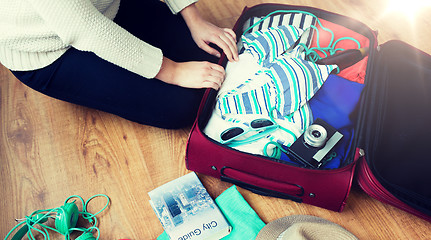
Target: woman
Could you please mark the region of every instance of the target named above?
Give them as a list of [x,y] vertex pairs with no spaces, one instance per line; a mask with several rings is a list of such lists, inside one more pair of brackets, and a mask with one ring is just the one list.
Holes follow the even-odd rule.
[[139,123],[165,128],[181,128],[193,122],[204,88],[218,89],[224,80],[224,69],[215,63],[220,53],[209,45],[214,44],[225,53],[230,61],[237,61],[236,37],[232,30],[219,28],[206,21],[200,16],[195,4],[196,0],[165,0],[166,4],[156,0],[123,0],[93,0],[1,0],[0,8],[0,62],[12,71],[15,76],[26,85],[38,91],[55,98],[109,112]]

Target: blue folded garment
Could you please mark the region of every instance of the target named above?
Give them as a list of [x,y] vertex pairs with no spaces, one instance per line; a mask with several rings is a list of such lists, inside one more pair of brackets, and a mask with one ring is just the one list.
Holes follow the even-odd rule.
[[[341,140],[335,147],[336,157],[323,166],[324,169],[333,169],[338,168],[343,165],[343,161],[345,160],[347,155],[353,146],[354,127],[355,127],[357,116],[353,115],[358,104],[364,85],[359,83],[353,82],[333,74],[331,74],[319,90],[309,102],[312,112],[314,120],[320,118],[338,130],[344,136]],[[280,160],[292,163],[297,163],[289,159],[287,155],[283,154]]]
[[337,154],[337,156],[325,165],[324,168],[329,169],[337,168],[343,165],[343,161],[346,160],[348,154],[353,146],[354,129],[356,124],[357,116],[354,114],[358,104],[364,85],[356,82],[350,81],[336,75],[330,75],[322,88],[318,92],[310,102],[310,106],[312,110],[314,119],[318,118],[322,119],[337,129],[341,133],[345,136],[343,138],[334,149]]

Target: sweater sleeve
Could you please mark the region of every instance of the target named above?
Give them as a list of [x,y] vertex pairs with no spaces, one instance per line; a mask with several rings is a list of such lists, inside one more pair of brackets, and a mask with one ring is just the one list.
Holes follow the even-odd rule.
[[176,14],[178,13],[183,9],[188,6],[198,1],[199,0],[164,0],[164,1],[170,9],[172,12],[172,13]]
[[154,78],[159,71],[163,60],[163,55],[161,50],[148,44],[131,34],[111,20],[106,17],[95,8],[89,0],[28,0],[50,28],[57,34],[66,45],[70,45],[79,50],[93,52],[100,57],[114,64],[147,78]]

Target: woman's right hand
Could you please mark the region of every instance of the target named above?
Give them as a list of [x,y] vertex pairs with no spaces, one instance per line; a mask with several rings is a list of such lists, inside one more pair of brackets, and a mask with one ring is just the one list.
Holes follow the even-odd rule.
[[161,68],[159,72],[155,78],[167,83],[183,87],[190,88],[212,88],[218,90],[223,82],[225,77],[225,72],[223,67],[217,64],[206,62],[175,62],[163,56],[163,62]]

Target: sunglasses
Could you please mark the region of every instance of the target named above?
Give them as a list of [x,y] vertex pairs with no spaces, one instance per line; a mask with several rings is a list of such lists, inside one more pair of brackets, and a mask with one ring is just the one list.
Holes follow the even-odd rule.
[[279,128],[278,124],[271,120],[262,118],[263,119],[256,119],[251,121],[248,128],[238,127],[234,127],[224,130],[220,135],[220,143],[225,144],[230,146],[234,145],[238,146],[239,145],[246,144],[266,136]]

